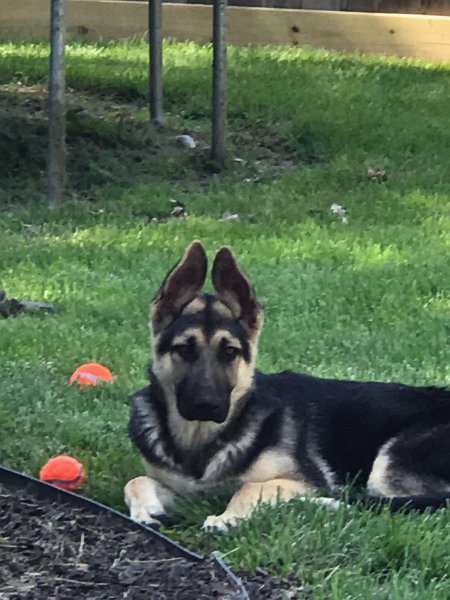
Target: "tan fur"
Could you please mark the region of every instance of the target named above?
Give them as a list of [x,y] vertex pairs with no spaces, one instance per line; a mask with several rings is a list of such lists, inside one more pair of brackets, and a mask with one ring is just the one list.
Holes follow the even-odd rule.
[[209,342],[212,347],[217,347],[224,338],[230,345],[234,345],[236,347],[240,349],[241,345],[238,339],[233,336],[230,332],[224,329],[221,329],[216,331]]
[[213,308],[216,312],[222,316],[230,318],[233,316],[231,310],[224,304],[220,301],[221,300],[216,299],[213,304]]
[[286,502],[297,496],[300,496],[311,493],[311,488],[305,482],[288,479],[283,479],[279,478],[261,483],[246,483],[233,495],[225,511],[220,515],[209,516],[205,521],[203,525],[203,529],[210,530],[227,531],[228,527],[233,527],[237,525],[240,520],[248,518],[260,502],[265,502],[274,506],[281,501]]
[[373,464],[372,469],[367,484],[367,488],[370,494],[377,496],[391,496],[395,495],[392,490],[388,473],[390,460],[389,455],[389,448],[395,441],[395,437],[383,446],[381,448]]
[[198,328],[189,328],[184,331],[174,338],[173,343],[174,345],[186,343],[190,337],[194,337],[198,345],[205,346],[206,342],[205,337],[201,329],[197,327]]
[[190,315],[198,313],[202,311],[205,307],[206,303],[204,299],[200,296],[198,296],[193,300],[183,309],[182,314],[185,315]]
[[[229,307],[231,313],[236,319],[240,312],[240,307],[235,298],[233,294],[225,291],[220,294],[220,301],[228,307]],[[263,326],[264,321],[264,317],[262,309],[257,314],[254,326],[250,328],[246,326],[246,329],[251,340],[257,338]]]
[[230,311],[234,318],[238,318],[241,310],[235,296],[231,292],[225,291],[220,294],[219,298],[221,303],[225,305]]
[[231,393],[231,406],[236,407],[240,405],[240,401],[251,388],[253,378],[254,370],[251,365],[242,360],[240,360],[237,366],[237,370],[235,378],[235,385]]
[[431,476],[419,475],[403,470],[394,467],[390,455],[391,449],[397,440],[395,437],[382,446],[374,462],[367,484],[367,489],[371,495],[381,497],[410,496],[416,496],[436,494],[446,494],[450,493],[450,487],[446,481]]
[[241,398],[245,397],[245,395],[250,389],[252,384],[256,363],[258,339],[259,333],[252,339],[251,352],[251,359],[249,364],[242,360],[240,360],[237,367],[236,382],[231,394],[231,401],[234,406],[239,406],[239,402]]
[[130,509],[130,516],[133,520],[150,523],[158,523],[157,519],[152,516],[164,513],[166,509],[172,505],[174,499],[174,495],[173,491],[163,485],[158,481],[145,476],[140,476],[129,481],[124,488],[125,500]]
[[280,450],[269,450],[260,454],[260,455],[244,473],[240,476],[240,480],[244,482],[265,482],[274,479],[284,478],[289,479],[294,479],[298,478],[298,469],[296,461],[284,452]]

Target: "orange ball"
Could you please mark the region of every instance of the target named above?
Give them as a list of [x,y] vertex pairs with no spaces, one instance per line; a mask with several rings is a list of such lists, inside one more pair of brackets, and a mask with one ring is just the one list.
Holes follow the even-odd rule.
[[85,363],[76,369],[69,379],[69,386],[76,382],[80,385],[97,385],[104,382],[112,382],[114,379],[110,370],[99,363]]
[[57,487],[68,490],[74,490],[83,484],[86,480],[86,474],[82,463],[75,458],[66,454],[63,454],[52,458],[41,468],[39,475],[40,479]]

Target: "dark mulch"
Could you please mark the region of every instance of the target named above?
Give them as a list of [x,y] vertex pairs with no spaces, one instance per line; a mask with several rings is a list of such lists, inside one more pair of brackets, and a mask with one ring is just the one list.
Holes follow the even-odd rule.
[[257,568],[255,574],[250,574],[246,571],[242,570],[234,572],[242,581],[251,600],[294,600],[301,599],[306,600],[311,598],[310,590],[305,588],[296,575],[292,574],[282,578],[276,578],[270,575],[265,569]]
[[[95,514],[89,510],[35,497],[28,492],[7,489],[3,486],[0,490],[0,598],[12,600],[59,599],[105,599],[200,600],[239,600],[241,593],[211,560],[196,562],[177,556],[161,542],[144,531],[129,527],[109,514]],[[298,581],[293,578],[277,580],[261,570],[254,575],[239,573],[251,599],[257,600],[296,597],[292,594],[298,587]]]

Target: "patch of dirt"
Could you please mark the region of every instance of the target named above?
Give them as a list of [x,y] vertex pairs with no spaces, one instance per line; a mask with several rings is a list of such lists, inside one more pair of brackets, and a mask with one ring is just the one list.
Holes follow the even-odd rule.
[[[0,598],[7,600],[36,600],[46,598],[71,598],[95,600],[117,599],[188,600],[237,600],[243,596],[210,560],[195,562],[176,556],[158,540],[117,520],[111,514],[93,514],[89,510],[34,497],[30,492],[8,489],[3,486],[0,490]],[[254,576],[242,570],[239,575],[252,600],[294,598],[300,585],[296,577],[276,579],[260,569]]]
[[[294,145],[279,131],[261,121],[251,124],[246,120],[233,117],[229,118],[229,138],[230,158],[226,169],[220,173],[210,158],[210,120],[197,118],[190,120],[176,115],[168,116],[167,126],[161,128],[149,123],[144,99],[126,100],[112,96],[82,92],[69,89],[67,93],[67,191],[72,198],[90,199],[94,197],[96,188],[106,186],[130,187],[137,184],[174,183],[182,192],[208,188],[213,180],[230,183],[239,182],[253,183],[278,176],[285,171],[297,169],[319,160],[312,140],[300,140]],[[27,186],[38,195],[45,192],[46,181],[45,176],[47,152],[47,90],[41,86],[29,86],[16,82],[0,86],[0,154],[2,158],[2,169],[0,173],[0,204],[20,199]],[[185,148],[176,137],[187,133],[195,140],[196,148]]]

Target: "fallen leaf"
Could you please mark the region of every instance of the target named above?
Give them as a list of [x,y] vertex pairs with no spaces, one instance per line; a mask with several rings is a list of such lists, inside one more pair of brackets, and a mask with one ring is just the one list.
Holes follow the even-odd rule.
[[386,181],[387,177],[386,172],[386,170],[381,168],[375,167],[368,167],[367,171],[367,175],[370,180],[379,182]]

